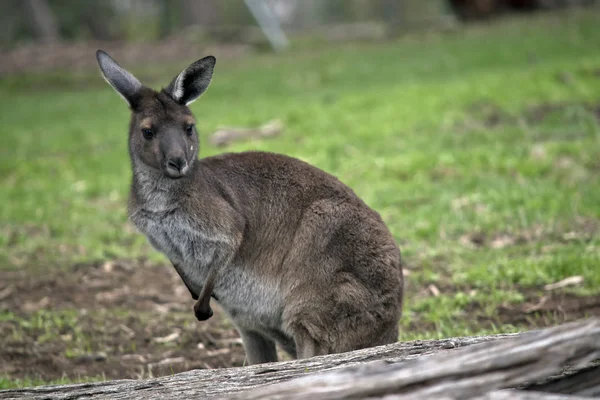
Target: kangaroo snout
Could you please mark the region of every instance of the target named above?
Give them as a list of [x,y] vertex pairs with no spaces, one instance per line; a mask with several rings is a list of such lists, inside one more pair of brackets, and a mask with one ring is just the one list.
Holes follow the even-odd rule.
[[165,171],[168,176],[172,178],[177,178],[181,177],[185,175],[189,169],[189,165],[183,155],[174,155],[176,156],[167,157],[166,162]]
[[170,129],[165,131],[162,137],[158,137],[159,143],[159,147],[163,155],[163,167],[165,175],[169,178],[176,179],[183,177],[189,171],[192,161],[187,151],[193,144],[188,143],[188,141],[180,132],[175,129]]

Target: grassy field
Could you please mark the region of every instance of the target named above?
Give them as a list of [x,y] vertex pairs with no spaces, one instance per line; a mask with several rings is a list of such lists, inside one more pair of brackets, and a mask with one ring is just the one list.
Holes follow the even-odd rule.
[[[206,95],[191,107],[196,114],[205,156],[225,151],[208,145],[207,135],[219,126],[256,126],[278,117],[287,127],[281,137],[235,143],[227,151],[258,149],[283,153],[303,159],[339,177],[383,217],[401,246],[407,270],[406,304],[399,340],[517,331],[600,314],[600,31],[597,27],[600,12],[589,10],[567,15],[548,14],[530,19],[506,20],[486,27],[476,26],[446,34],[413,35],[392,43],[343,45],[336,48],[299,49],[283,55],[261,55],[218,63],[214,81]],[[191,300],[175,278],[167,288],[155,283],[171,273],[167,264],[125,220],[130,170],[126,144],[128,113],[125,103],[94,72],[87,79],[69,83],[68,75],[7,77],[0,82],[0,136],[2,140],[0,163],[0,231],[0,387],[37,384],[42,381],[141,377],[193,368],[241,365],[244,355],[229,324],[218,316],[203,326],[194,320]],[[165,85],[178,70],[204,54],[190,54],[190,58],[169,66],[128,67],[153,86]],[[195,352],[199,342],[204,350],[223,348],[219,340],[232,342],[231,353],[212,362],[207,350],[193,362],[150,367],[150,362]],[[161,313],[138,294],[150,289],[163,296],[175,290],[168,303],[181,305]],[[551,291],[543,286],[580,275],[579,284]],[[177,327],[178,338],[163,342],[150,339],[170,334]],[[144,359],[128,369],[121,366],[137,355]],[[210,325],[220,340],[205,339]],[[43,367],[45,360],[52,360],[52,368]],[[105,293],[116,293],[112,303]]]

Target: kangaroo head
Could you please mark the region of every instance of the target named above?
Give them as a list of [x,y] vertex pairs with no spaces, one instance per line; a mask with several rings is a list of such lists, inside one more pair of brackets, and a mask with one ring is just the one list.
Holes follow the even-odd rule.
[[194,116],[188,106],[205,92],[211,82],[216,58],[209,56],[201,59],[192,64],[176,76],[167,87],[158,92],[142,85],[139,80],[121,66],[102,50],[98,50],[96,56],[104,78],[127,102],[132,112],[129,136],[129,150],[134,165],[141,165],[159,172],[172,179],[181,178],[188,173],[197,157],[199,145]]

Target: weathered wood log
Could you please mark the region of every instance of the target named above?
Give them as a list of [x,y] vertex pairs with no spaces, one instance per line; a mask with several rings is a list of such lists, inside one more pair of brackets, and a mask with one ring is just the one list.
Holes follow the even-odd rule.
[[[113,399],[136,399],[159,398],[163,400],[185,398],[258,399],[301,399],[384,398],[388,399],[457,398],[505,399],[508,394],[500,389],[519,388],[561,375],[565,366],[571,366],[571,372],[588,367],[591,361],[600,357],[600,319],[596,318],[545,330],[521,334],[447,339],[443,340],[405,342],[347,353],[286,362],[217,370],[196,370],[170,376],[141,381],[123,380],[88,384],[41,387],[6,391],[0,391],[0,399],[26,398],[37,399],[66,399],[98,397]],[[514,391],[514,398],[521,399],[545,398],[552,399],[547,393]],[[564,393],[579,393],[572,386],[565,385],[569,390]],[[587,387],[589,394],[600,388]],[[470,346],[456,350],[449,349]]]
[[542,392],[538,392],[517,390],[503,390],[499,391],[495,391],[474,399],[472,400],[589,400],[589,397],[575,396]]
[[395,399],[455,398],[460,399],[478,397],[496,389],[513,388],[528,382],[535,382],[556,374],[560,374],[565,366],[573,364],[579,368],[600,357],[600,318],[573,325],[567,325],[543,331],[523,335],[514,339],[463,349],[450,354],[444,354],[391,365],[383,361],[306,377],[282,384],[273,385],[230,397],[232,399],[315,399],[378,398],[390,395]]
[[236,368],[190,371],[170,376],[147,380],[118,380],[106,382],[58,386],[47,386],[27,389],[0,391],[0,399],[12,399],[21,396],[34,399],[61,399],[74,398],[88,394],[117,399],[135,398],[144,399],[159,393],[155,389],[160,388],[160,395],[171,392],[165,399],[188,395],[195,395],[199,398],[207,398],[221,396],[267,384],[285,381],[308,374],[343,366],[349,366],[384,359],[393,362],[398,362],[457,348],[519,336],[515,334],[501,334],[488,336],[455,338],[447,339],[403,342],[360,350],[353,352],[313,358],[309,359],[283,362]]
[[568,393],[583,396],[593,396],[600,397],[600,361],[593,364],[589,367],[572,371],[568,369],[560,375],[551,377],[543,382],[539,382],[525,386],[526,390],[556,393]]

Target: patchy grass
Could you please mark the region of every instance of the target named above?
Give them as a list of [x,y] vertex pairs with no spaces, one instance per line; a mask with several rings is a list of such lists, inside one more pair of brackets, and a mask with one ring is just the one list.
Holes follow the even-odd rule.
[[[227,150],[262,149],[299,157],[339,177],[380,213],[401,245],[408,273],[405,314],[402,321],[401,340],[516,331],[600,314],[600,161],[600,32],[597,28],[598,10],[590,9],[584,13],[552,14],[463,29],[453,34],[408,37],[393,43],[350,45],[315,51],[300,50],[280,56],[264,55],[218,64],[215,79],[206,96],[193,105],[202,132],[203,156],[223,151],[207,145],[206,135],[220,125],[256,126],[277,117],[287,126],[281,137],[237,143]],[[125,220],[130,171],[126,145],[128,111],[122,100],[97,78],[87,86],[63,84],[63,78],[50,80],[8,77],[0,83],[0,134],[3,139],[0,161],[0,275],[14,279],[0,279],[0,329],[10,329],[14,346],[49,346],[60,367],[40,373],[41,379],[60,379],[81,355],[105,353],[108,361],[86,361],[78,366],[84,375],[132,377],[149,376],[148,364],[192,354],[197,343],[216,344],[193,335],[164,347],[122,337],[123,346],[105,341],[107,333],[90,322],[129,326],[139,336],[153,314],[161,311],[159,299],[137,314],[135,304],[145,301],[127,273],[98,290],[90,280],[69,281],[69,274],[107,260],[135,260],[135,265],[167,264]],[[8,376],[1,385],[28,385],[38,381],[11,381],[35,375],[36,352],[26,353],[20,367],[11,370],[10,346],[3,345],[0,374]],[[146,334],[149,338],[171,334],[163,329],[194,323],[190,301],[183,292],[177,309]],[[127,305],[107,301],[82,307],[95,315],[94,319],[80,310],[87,293],[117,295],[120,285],[131,285]],[[162,68],[152,67],[152,72],[126,65],[164,85],[190,58],[163,75]],[[582,276],[581,285],[549,291],[544,286],[572,276]],[[241,365],[240,348],[223,360],[209,366]],[[202,351],[198,357],[176,364],[178,368],[202,367]],[[131,360],[122,363],[123,355],[152,354],[130,368]],[[225,339],[232,338],[231,327],[217,321]],[[182,286],[178,282],[167,288],[155,287],[158,294]],[[34,298],[31,309],[20,292]],[[57,301],[70,293],[71,301]],[[146,265],[140,273],[153,274]]]
[[29,276],[24,272],[6,274],[2,292],[11,291],[2,301],[3,311],[0,315],[0,376],[14,376],[18,378],[63,379],[79,380],[87,376],[108,379],[149,377],[174,373],[196,368],[216,368],[243,364],[244,352],[239,338],[230,323],[224,319],[221,312],[205,323],[197,322],[193,316],[190,295],[173,268],[153,264],[120,262],[106,262],[93,264],[82,264],[41,276]]
[[98,382],[106,379],[103,377],[81,377],[73,379],[65,377],[59,379],[47,380],[40,378],[32,378],[30,377],[22,379],[15,379],[8,377],[0,377],[0,390],[45,385],[59,385],[83,383]]

